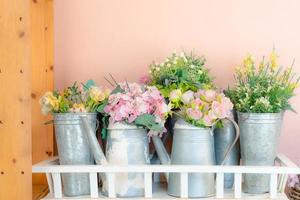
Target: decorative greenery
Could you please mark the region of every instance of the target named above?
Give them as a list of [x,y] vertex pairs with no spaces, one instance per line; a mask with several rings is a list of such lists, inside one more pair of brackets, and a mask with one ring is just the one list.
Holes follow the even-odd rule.
[[72,86],[68,87],[61,92],[56,90],[52,92],[50,91],[46,92],[42,97],[39,102],[42,108],[43,114],[54,113],[82,112],[95,112],[97,111],[103,113],[103,106],[107,99],[110,92],[108,89],[96,87],[94,81],[90,80],[85,84],[82,84],[81,89],[78,85],[76,81]]
[[183,52],[178,55],[174,53],[163,62],[160,64],[154,63],[150,65],[149,78],[141,78],[144,83],[156,86],[161,92],[164,97],[168,99],[172,90],[179,89],[183,92],[190,90],[192,91],[196,91],[200,88],[204,89],[208,89],[213,88],[212,80],[208,73],[210,71],[204,67],[205,62],[205,58],[196,56],[192,53],[188,54]]
[[235,77],[237,82],[235,88],[227,90],[227,94],[235,105],[236,111],[254,113],[277,113],[286,110],[293,110],[288,100],[294,95],[294,90],[298,85],[300,77],[296,77],[296,73],[293,73],[292,66],[285,69],[282,67],[278,67],[277,61],[278,57],[273,49],[268,62],[263,58],[261,62],[257,65],[251,56],[247,56],[244,60],[242,66],[236,68]]
[[198,127],[202,127],[206,128],[215,125],[218,127],[222,126],[221,119],[223,119],[231,116],[231,110],[233,109],[233,105],[229,98],[226,97],[223,93],[219,93],[214,90],[203,90],[201,89],[196,92],[189,90],[184,93],[180,93],[176,91],[170,92],[173,94],[171,102],[180,105],[180,109],[177,114],[191,124]]
[[[105,115],[103,121],[107,122],[107,117],[109,116],[109,123],[124,122],[129,124],[133,124],[150,130],[149,135],[154,135],[160,134],[165,131],[164,124],[166,119],[169,114],[170,110],[168,106],[164,101],[164,99],[157,88],[152,86],[142,86],[136,83],[130,83],[124,82],[117,85],[110,95],[106,104],[104,108]],[[102,133],[102,137],[105,137],[106,133]]]

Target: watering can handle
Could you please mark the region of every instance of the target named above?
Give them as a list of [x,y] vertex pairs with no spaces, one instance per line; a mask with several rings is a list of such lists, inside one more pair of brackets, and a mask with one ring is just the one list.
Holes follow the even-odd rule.
[[229,155],[229,154],[235,145],[238,140],[238,139],[240,135],[240,130],[238,125],[233,119],[229,118],[224,118],[228,120],[234,125],[235,129],[235,134],[236,132],[235,136],[236,135],[234,140],[233,143],[228,147],[230,148],[227,148],[223,161],[222,160],[221,165],[225,165],[224,164],[226,161]]

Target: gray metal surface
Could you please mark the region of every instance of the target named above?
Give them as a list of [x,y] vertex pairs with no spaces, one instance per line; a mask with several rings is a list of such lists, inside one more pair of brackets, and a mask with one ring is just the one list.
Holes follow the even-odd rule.
[[[106,149],[106,156],[108,163],[112,164],[129,165],[141,165],[150,164],[149,151],[149,145],[148,138],[146,130],[132,125],[116,124],[109,127],[108,132],[107,142]],[[116,175],[116,193],[118,197],[133,197],[144,196],[144,173],[120,173]],[[104,186],[104,192],[106,189]]]
[[[171,164],[180,165],[182,164],[187,165],[215,165],[214,140],[212,134],[211,129],[207,128],[199,128],[192,126],[181,119],[178,119],[174,127],[174,131],[173,144],[171,158]],[[188,197],[204,197],[213,196],[215,193],[215,175],[212,173],[203,174],[195,173],[190,173],[188,176]],[[180,174],[176,173],[169,173],[168,194],[172,196],[180,196]]]
[[[93,129],[95,135],[96,131],[96,113],[65,113],[61,114],[54,114],[54,119],[55,133],[58,151],[59,157],[59,161],[61,165],[78,165],[80,164],[85,165],[94,164],[94,160],[91,152],[85,135],[84,130],[80,116],[86,116],[87,120],[89,124]],[[90,193],[89,180],[89,173],[66,173],[62,175],[63,192],[67,196],[72,196],[85,195]]]
[[[163,144],[160,139],[156,136],[153,137],[153,142],[157,151],[159,157],[163,165],[164,164],[193,165],[215,165],[214,140],[211,129],[207,128],[199,128],[191,125],[187,123],[182,119],[178,119],[174,127],[174,131],[172,151],[171,157],[170,159],[164,148]],[[204,197],[213,196],[215,193],[215,176],[213,173],[205,174],[193,173],[188,174],[188,197]],[[170,173],[168,176],[168,195],[179,197],[180,195],[180,174],[176,173]]]
[[[217,165],[221,165],[225,157],[226,152],[230,145],[232,145],[236,137],[236,131],[234,126],[231,121],[227,120],[229,119],[224,119],[223,121],[222,119],[223,126],[222,128],[218,128],[214,129],[214,140],[216,163]],[[232,150],[229,153],[227,158],[224,163],[224,165],[239,165],[240,159],[240,153],[239,140],[234,146]],[[224,184],[225,188],[232,188],[234,181],[234,174],[230,174],[226,173],[228,174],[224,174]]]
[[[275,159],[277,152],[277,148],[282,125],[283,113],[242,113],[238,112],[238,121],[240,128],[241,134],[240,138],[241,150],[241,154],[243,165],[270,166],[274,165]],[[243,191],[249,193],[256,194],[269,192],[270,175],[252,174],[244,175],[244,180]]]
[[[109,124],[107,138],[106,150],[105,157],[96,137],[91,133],[91,129],[86,121],[85,116],[82,119],[87,130],[86,133],[88,133],[87,137],[94,156],[97,164],[127,165],[135,164],[139,165],[150,164],[149,153],[149,146],[147,132],[145,129],[139,128],[135,126],[122,123]],[[116,173],[115,176],[115,189],[117,197],[133,197],[144,196],[144,177],[143,173]],[[107,196],[108,192],[107,176],[104,174],[100,174],[103,183],[102,192]]]

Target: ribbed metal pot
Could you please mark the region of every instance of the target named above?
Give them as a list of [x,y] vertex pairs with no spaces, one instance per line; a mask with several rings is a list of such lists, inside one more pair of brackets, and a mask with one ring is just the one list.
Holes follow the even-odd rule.
[[[85,165],[94,164],[94,160],[90,150],[88,142],[85,135],[84,130],[80,116],[87,116],[88,121],[95,131],[96,135],[96,131],[97,113],[65,113],[63,114],[54,114],[54,121],[55,133],[58,151],[59,161],[61,165]],[[62,179],[64,195],[69,196],[74,196],[85,195],[90,193],[89,180],[89,173],[66,173],[62,175]]]
[[[187,123],[182,119],[178,119],[175,124],[174,131],[173,142],[171,158],[171,165],[215,165],[214,140],[212,134],[212,130],[208,128],[199,128],[191,125]],[[204,197],[213,196],[215,193],[215,175],[212,173],[207,173],[203,174],[197,173],[190,173],[188,176],[188,197],[194,198],[197,197]],[[180,173],[169,173],[168,190],[168,195],[179,197],[180,195]]]
[[[227,119],[223,119],[222,121],[223,127],[214,129],[214,141],[215,151],[216,163],[217,165],[221,165],[225,157],[225,155],[228,149],[233,143],[236,137],[236,131],[234,126],[231,121]],[[239,141],[237,141],[237,142],[229,153],[224,163],[224,165],[239,165],[240,161],[240,148]],[[225,173],[227,174],[224,174],[224,184],[225,188],[232,188],[234,181],[234,174],[229,173]]]
[[[241,153],[242,161],[243,165],[270,166],[274,165],[277,152],[277,148],[282,125],[283,113],[244,113],[238,112],[238,121],[240,128],[241,135],[240,137]],[[248,174],[244,176],[244,180],[243,191],[249,193],[256,194],[269,192],[270,175],[254,174]]]
[[[141,165],[150,164],[149,151],[149,145],[147,133],[146,129],[139,128],[135,126],[122,123],[109,124],[108,131],[106,149],[106,158],[109,164],[116,165]],[[114,176],[116,181],[115,184],[116,188],[115,189],[117,197],[135,197],[144,196],[144,173],[118,173]],[[106,196],[107,194],[107,183],[105,179],[103,182],[103,191]]]

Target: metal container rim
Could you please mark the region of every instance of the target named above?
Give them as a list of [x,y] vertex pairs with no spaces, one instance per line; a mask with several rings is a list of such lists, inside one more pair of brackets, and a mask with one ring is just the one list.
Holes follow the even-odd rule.
[[236,112],[238,113],[238,117],[242,117],[248,119],[281,119],[283,117],[284,113],[284,111],[280,111],[282,112],[274,113],[254,113],[240,112]]

